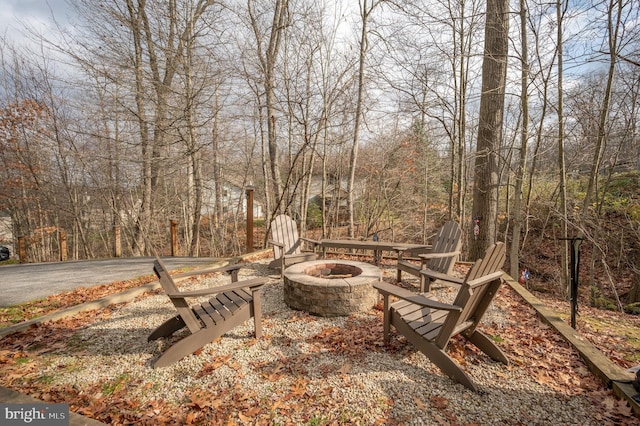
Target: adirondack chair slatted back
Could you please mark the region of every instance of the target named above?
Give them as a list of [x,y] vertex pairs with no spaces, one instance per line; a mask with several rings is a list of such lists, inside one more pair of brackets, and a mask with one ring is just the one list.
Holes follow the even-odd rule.
[[[451,337],[459,333],[468,334],[473,332],[489,306],[501,284],[502,268],[506,258],[505,243],[498,242],[487,249],[483,257],[475,262],[469,270],[453,304],[464,308],[460,313],[450,312],[440,330],[435,342],[440,348],[444,349],[448,343]],[[474,280],[492,276],[496,278],[475,284]]]
[[283,249],[277,246],[274,246],[274,256],[276,259],[280,258],[284,255],[297,254],[301,253],[301,242],[298,235],[297,224],[291,217],[282,214],[275,217],[271,223],[271,230],[272,240],[280,243],[284,245]]
[[[453,221],[449,221],[441,228],[433,239],[432,250],[433,253],[447,253],[460,251],[462,243],[461,235],[463,234],[457,222]],[[451,273],[457,257],[449,257],[429,259],[425,266],[429,269],[447,274]]]
[[420,292],[428,292],[432,283],[421,274],[422,270],[426,269],[448,275],[452,273],[455,263],[458,258],[462,243],[461,239],[462,231],[456,221],[447,221],[438,231],[432,239],[430,249],[426,252],[417,254],[420,259],[420,265],[410,260],[403,258],[403,250],[398,250],[398,257],[396,266],[397,270],[397,274],[396,278],[398,282],[402,280],[402,271],[407,272],[420,278]]
[[[186,300],[181,297],[173,297],[169,296],[178,313],[189,329],[191,333],[195,333],[202,328],[201,322],[196,316]],[[162,261],[158,257],[154,262],[154,271],[162,287],[166,294],[177,294],[179,290]]]

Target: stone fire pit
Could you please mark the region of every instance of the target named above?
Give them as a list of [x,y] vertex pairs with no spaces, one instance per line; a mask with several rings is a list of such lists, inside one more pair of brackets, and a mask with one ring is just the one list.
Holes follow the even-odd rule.
[[372,308],[378,300],[378,294],[371,284],[381,279],[381,269],[367,263],[344,260],[317,260],[295,264],[287,268],[284,273],[284,299],[286,304],[293,309],[302,310],[316,315],[328,317],[349,315],[353,313],[366,311]]

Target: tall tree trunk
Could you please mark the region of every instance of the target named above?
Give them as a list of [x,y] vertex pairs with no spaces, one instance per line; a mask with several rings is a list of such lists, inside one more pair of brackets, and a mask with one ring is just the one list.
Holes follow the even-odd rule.
[[149,224],[151,220],[151,194],[152,190],[151,181],[151,146],[148,122],[146,115],[146,108],[144,84],[144,70],[142,46],[142,15],[135,7],[132,0],[128,0],[127,3],[135,53],[134,58],[134,69],[136,89],[135,97],[136,103],[136,116],[138,121],[142,159],[142,190],[140,212],[136,215],[132,250],[133,256],[141,256],[145,251]]
[[488,0],[486,8],[485,45],[482,74],[482,92],[480,106],[479,126],[474,173],[474,183],[472,215],[477,227],[469,245],[470,259],[476,259],[482,256],[486,248],[495,241],[496,233],[499,163],[498,151],[501,143],[505,92],[508,46],[509,0]]
[[276,129],[276,120],[275,67],[283,34],[289,17],[288,0],[276,0],[273,8],[274,12],[269,39],[266,51],[262,52],[261,37],[257,19],[253,14],[253,9],[249,0],[248,8],[254,32],[258,46],[258,53],[264,75],[264,87],[266,112],[268,156],[272,182],[273,199],[275,200],[274,212],[281,211],[283,196],[281,177],[278,160],[279,158]]
[[589,207],[594,196],[597,179],[605,143],[606,129],[612,90],[615,74],[616,62],[618,51],[618,34],[620,30],[621,15],[623,6],[621,0],[610,0],[607,15],[607,25],[609,56],[609,65],[602,107],[600,111],[598,125],[598,132],[587,190],[585,196],[582,212],[583,216],[589,215]]
[[517,279],[519,275],[519,264],[520,238],[522,227],[522,218],[523,180],[526,172],[527,149],[529,134],[529,108],[528,101],[529,65],[528,60],[527,13],[526,0],[520,0],[520,19],[522,59],[521,82],[521,102],[522,118],[520,155],[518,165],[515,174],[515,181],[513,211],[513,221],[511,245],[510,250],[510,270],[511,276]]
[[223,222],[223,188],[221,164],[222,160],[221,150],[219,140],[219,95],[217,89],[214,96],[214,112],[212,132],[212,154],[213,172],[214,194],[214,221],[212,237],[215,240],[211,242],[212,248],[221,243]]
[[360,15],[362,22],[360,43],[359,58],[358,81],[356,107],[354,122],[354,126],[353,141],[350,154],[349,176],[347,192],[348,192],[347,206],[349,217],[349,222],[348,237],[355,237],[354,200],[355,171],[358,157],[358,153],[360,133],[360,125],[362,118],[362,108],[364,93],[365,77],[364,73],[366,56],[368,49],[368,31],[367,26],[369,17],[380,1],[374,0],[370,6],[368,0],[363,0],[359,2],[360,10]]
[[565,294],[568,294],[569,286],[569,270],[568,259],[569,241],[566,240],[568,232],[568,217],[566,185],[566,176],[565,155],[564,146],[565,138],[563,102],[563,17],[564,13],[563,8],[563,0],[558,0],[556,5],[557,19],[557,40],[558,48],[557,52],[558,58],[558,103],[557,107],[558,119],[558,162],[560,186],[559,188],[561,207],[560,205],[562,238],[565,238],[561,244],[561,277]]

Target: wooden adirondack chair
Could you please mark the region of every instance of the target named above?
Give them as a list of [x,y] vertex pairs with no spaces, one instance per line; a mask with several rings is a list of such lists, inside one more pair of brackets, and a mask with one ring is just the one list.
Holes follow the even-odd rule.
[[[149,335],[148,341],[170,336],[182,328],[187,327],[190,333],[167,349],[153,364],[154,368],[167,366],[194,352],[239,325],[253,317],[256,338],[261,338],[261,302],[259,290],[269,280],[265,278],[255,278],[242,281],[238,281],[238,271],[243,265],[235,265],[202,271],[192,274],[180,274],[179,277],[217,272],[228,272],[232,277],[232,283],[216,287],[189,291],[180,291],[161,260],[157,256],[154,265],[154,271],[158,277],[163,289],[174,305],[178,314],[162,324]],[[186,299],[210,295],[214,297],[206,302],[193,305],[189,305]]]
[[[383,326],[385,344],[389,341],[390,324],[392,325],[448,376],[475,391],[479,390],[471,379],[464,371],[445,351],[451,338],[460,334],[494,360],[508,364],[508,358],[491,339],[476,328],[493,299],[502,282],[502,273],[501,268],[505,260],[505,244],[500,242],[489,248],[482,259],[477,260],[472,266],[464,279],[450,278],[461,287],[452,305],[432,300],[429,294],[418,294],[391,284],[380,282],[373,285],[384,297],[384,318]],[[437,279],[448,279],[443,274],[433,273]],[[390,303],[390,296],[400,298],[396,302]],[[427,270],[423,274],[431,275],[431,271]]]
[[449,275],[451,274],[454,265],[460,253],[462,243],[461,238],[462,232],[457,222],[453,221],[447,221],[434,237],[431,252],[419,254],[420,264],[417,264],[403,257],[403,250],[399,247],[396,249],[398,253],[397,262],[397,282],[401,281],[402,271],[412,274],[420,278],[420,292],[427,292],[430,290],[431,280],[427,277],[421,274],[422,270],[427,269]]
[[[316,259],[317,255],[314,247],[320,243],[314,240],[298,236],[297,224],[291,217],[282,214],[275,217],[271,223],[271,238],[268,242],[273,245],[274,259],[268,266],[272,268],[279,268],[283,277],[285,267],[293,264]],[[312,252],[303,252],[302,247],[305,242],[312,246]]]

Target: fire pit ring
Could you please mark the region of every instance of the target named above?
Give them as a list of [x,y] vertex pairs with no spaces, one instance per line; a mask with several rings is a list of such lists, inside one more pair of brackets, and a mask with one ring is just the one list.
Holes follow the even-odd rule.
[[378,300],[378,293],[371,285],[382,278],[380,269],[367,263],[344,260],[317,260],[295,264],[287,268],[284,273],[284,299],[286,304],[293,309],[300,310],[324,317],[345,316],[358,312],[365,312],[372,308]]

